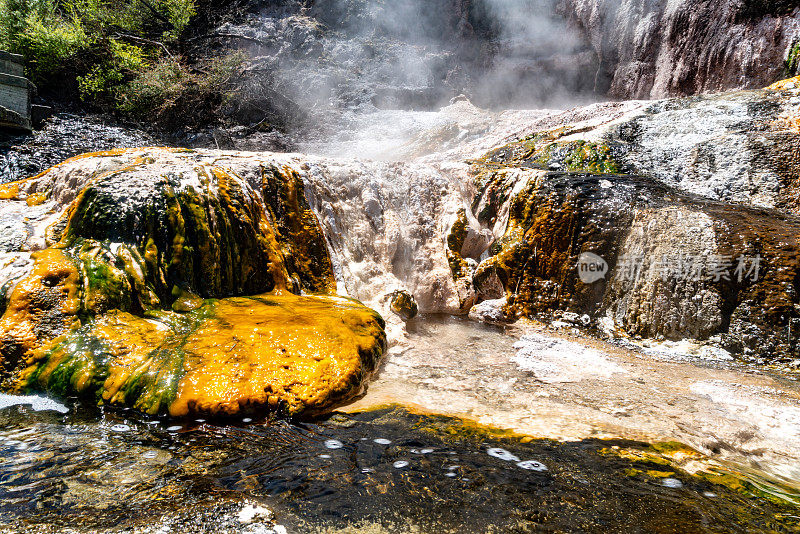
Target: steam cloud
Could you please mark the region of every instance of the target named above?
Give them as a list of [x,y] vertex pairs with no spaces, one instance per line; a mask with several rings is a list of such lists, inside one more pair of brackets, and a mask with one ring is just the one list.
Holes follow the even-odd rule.
[[247,24],[225,28],[225,33],[247,36],[249,48],[257,63],[254,72],[268,73],[270,80],[259,79],[306,109],[353,109],[366,106],[400,109],[433,109],[460,93],[466,93],[477,105],[494,108],[559,106],[591,99],[596,61],[593,52],[556,12],[555,0],[317,0],[313,2],[285,2],[276,8],[272,2]]

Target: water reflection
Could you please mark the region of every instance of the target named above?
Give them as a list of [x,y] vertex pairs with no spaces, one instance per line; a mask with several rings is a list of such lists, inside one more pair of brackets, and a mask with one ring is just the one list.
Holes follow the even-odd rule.
[[226,532],[335,531],[355,526],[376,530],[429,532],[632,531],[724,532],[733,530],[788,531],[798,527],[798,510],[775,499],[771,500],[742,478],[712,480],[690,475],[662,459],[656,450],[638,442],[589,440],[565,443],[489,433],[453,418],[413,415],[398,407],[348,415],[340,414],[312,423],[294,424],[282,421],[165,423],[124,412],[92,413],[84,409],[62,414],[11,406],[0,411],[0,520],[10,532],[47,532],[69,527],[79,532],[171,532]]

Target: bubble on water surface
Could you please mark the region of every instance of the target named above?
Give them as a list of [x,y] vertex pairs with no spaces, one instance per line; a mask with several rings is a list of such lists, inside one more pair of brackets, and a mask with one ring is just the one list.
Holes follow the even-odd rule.
[[382,445],[388,445],[392,443],[392,441],[384,438],[377,438],[373,440],[374,443]]
[[679,480],[674,478],[666,478],[661,481],[663,486],[669,488],[681,488],[683,487],[683,483]]
[[406,468],[409,464],[409,462],[404,460],[398,460],[393,463],[394,468],[399,469]]
[[520,459],[507,450],[500,448],[491,448],[486,451],[488,455],[499,459],[505,461],[512,462],[520,462]]
[[537,461],[533,460],[528,460],[526,461],[522,461],[517,463],[516,465],[521,468],[527,470],[536,471],[541,472],[549,470],[545,465]]
[[704,496],[709,498],[713,498],[717,497],[717,494],[713,492],[707,491],[703,493]]
[[330,440],[325,441],[325,447],[329,449],[340,449],[344,447],[344,446],[342,442],[337,440],[332,439]]
[[321,454],[320,453],[319,458],[326,459],[330,459],[331,457],[331,455],[327,454]]
[[445,476],[453,478],[457,476],[457,474],[451,471],[451,472],[446,473]]
[[182,426],[171,426],[166,429],[169,432],[176,432],[181,430],[182,428]]

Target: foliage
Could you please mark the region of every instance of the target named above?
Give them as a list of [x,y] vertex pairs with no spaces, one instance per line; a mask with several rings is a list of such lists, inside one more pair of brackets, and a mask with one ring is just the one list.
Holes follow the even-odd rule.
[[30,75],[36,83],[41,83],[49,76],[61,70],[63,65],[80,51],[87,39],[80,22],[58,16],[53,6],[46,0],[23,1],[8,0],[8,7],[17,8],[0,11],[2,18],[2,47],[24,55],[28,63]]
[[[150,68],[141,70],[135,78],[119,88],[117,98],[119,109],[130,117],[146,117],[153,123],[165,128],[170,129],[180,126],[198,126],[213,122],[218,107],[224,103],[231,79],[240,72],[246,58],[240,52],[211,60],[190,70],[176,58],[162,58]],[[181,121],[173,125],[172,121]]]
[[587,172],[597,174],[616,174],[620,172],[619,166],[613,156],[611,148],[606,145],[579,141],[570,147],[570,151],[564,161],[566,168],[569,172]]
[[28,75],[45,94],[70,90],[84,102],[108,111],[133,109],[126,100],[118,107],[117,98],[121,90],[134,80],[159,78],[165,81],[171,79],[163,63],[173,63],[180,72],[187,69],[179,63],[174,51],[183,32],[196,12],[195,0],[0,0],[0,48],[19,53],[25,57]]

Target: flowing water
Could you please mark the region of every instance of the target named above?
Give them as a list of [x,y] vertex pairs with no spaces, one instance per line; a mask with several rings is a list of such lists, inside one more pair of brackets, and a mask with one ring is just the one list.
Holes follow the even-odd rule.
[[[669,358],[591,344],[560,368],[554,355],[569,339],[535,331],[504,331],[452,318],[429,317],[410,324],[408,345],[393,349],[370,393],[345,411],[313,422],[231,420],[179,422],[144,418],[131,412],[94,410],[62,405],[39,398],[1,398],[0,423],[0,518],[4,532],[366,532],[763,532],[790,532],[800,530],[799,496],[787,480],[778,478],[775,458],[759,467],[765,456],[741,444],[736,455],[698,452],[667,438],[703,435],[703,422],[691,419],[691,403],[710,402],[708,420],[718,417],[719,447],[733,449],[737,424],[704,389],[680,406],[671,406],[660,394],[629,391],[630,383],[657,390],[691,370],[690,388],[712,370],[721,382],[735,375],[760,383],[779,379],[785,396],[771,405],[774,412],[798,405],[795,383],[715,362]],[[614,391],[639,398],[641,414],[602,413],[615,404]],[[460,418],[426,413],[426,406],[440,413],[461,414],[518,431],[494,430]],[[796,447],[773,443],[790,465],[797,457]],[[733,456],[750,459],[748,467],[724,460]],[[381,403],[394,401],[417,405],[412,409]],[[613,425],[608,421],[631,418],[633,422]],[[637,440],[633,429],[654,439]]]

